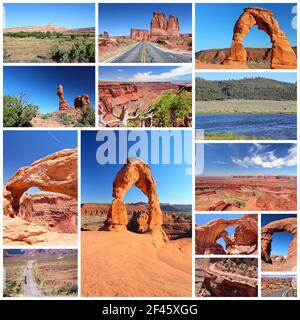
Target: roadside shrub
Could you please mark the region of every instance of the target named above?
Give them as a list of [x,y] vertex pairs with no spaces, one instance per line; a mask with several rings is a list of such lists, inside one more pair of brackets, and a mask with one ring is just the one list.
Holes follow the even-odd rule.
[[3,123],[5,127],[26,127],[31,126],[31,122],[32,118],[36,117],[39,109],[36,105],[29,103],[24,94],[17,97],[6,95],[3,98]]

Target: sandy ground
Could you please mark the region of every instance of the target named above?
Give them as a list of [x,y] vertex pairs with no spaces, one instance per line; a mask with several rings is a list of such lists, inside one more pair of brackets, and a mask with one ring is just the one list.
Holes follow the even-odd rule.
[[172,241],[168,243],[158,245],[153,236],[149,234],[137,234],[127,231],[112,232],[100,231],[81,232],[82,254],[82,272],[81,276],[82,296],[116,296],[120,297],[145,296],[167,297],[172,296],[191,296],[192,284],[192,267],[191,248],[192,242],[190,238],[183,239]]

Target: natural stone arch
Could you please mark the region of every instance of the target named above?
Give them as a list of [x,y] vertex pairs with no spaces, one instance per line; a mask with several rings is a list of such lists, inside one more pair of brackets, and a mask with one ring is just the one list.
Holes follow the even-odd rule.
[[167,237],[163,231],[162,227],[163,223],[163,216],[160,207],[160,205],[156,189],[156,183],[151,173],[151,168],[140,159],[136,158],[128,158],[126,163],[117,174],[113,183],[113,190],[112,195],[114,199],[107,216],[104,229],[109,231],[114,230],[126,229],[128,222],[126,206],[123,201],[126,194],[132,186],[136,186],[147,196],[149,205],[148,220],[148,231],[161,230],[166,238]]
[[25,192],[32,187],[37,187],[42,191],[54,192],[64,194],[77,199],[77,149],[65,149],[47,156],[34,162],[29,166],[20,168],[8,181],[4,187],[4,214],[13,217],[18,214],[20,205],[20,199]]
[[247,57],[247,53],[242,43],[242,42],[247,34],[254,25],[258,25],[258,28],[266,32],[269,36],[272,44],[271,61],[271,69],[285,69],[296,68],[297,62],[296,54],[292,48],[287,37],[280,27],[277,21],[274,17],[271,11],[261,8],[253,7],[251,8],[245,8],[244,11],[235,24],[233,32],[233,39],[230,50],[229,55],[224,62],[224,64],[231,65],[246,65]]
[[[257,250],[258,234],[257,215],[243,215],[243,217],[234,219],[229,219],[217,218],[203,225],[197,226],[195,232],[195,236],[196,252],[199,254],[227,254],[222,245],[218,244],[217,241],[222,238],[228,247],[237,248],[234,250],[246,250],[247,252],[243,251],[242,253],[250,254]],[[231,226],[235,226],[235,230],[233,236],[229,238],[226,228]]]
[[297,254],[297,217],[293,218],[287,218],[271,222],[263,227],[261,233],[261,257],[263,261],[267,263],[272,264],[271,251],[272,237],[273,233],[278,232],[282,232],[287,231],[293,235],[293,239],[289,245],[288,252],[287,261],[294,262],[296,266]]

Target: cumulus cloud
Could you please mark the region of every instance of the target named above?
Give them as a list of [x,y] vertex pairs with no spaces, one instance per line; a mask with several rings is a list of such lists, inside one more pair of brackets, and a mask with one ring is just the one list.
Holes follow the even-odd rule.
[[162,81],[160,82],[166,81],[182,76],[191,74],[192,70],[192,66],[181,66],[170,70],[169,72],[165,72],[160,74],[153,74],[152,71],[142,73],[138,73],[134,74],[130,80],[136,82],[157,82]]
[[288,167],[297,165],[297,149],[296,145],[291,146],[288,150],[285,156],[276,156],[276,150],[266,151],[267,145],[255,144],[249,152],[249,155],[241,159],[232,157],[232,162],[235,164],[245,168],[253,167],[272,168],[277,168]]

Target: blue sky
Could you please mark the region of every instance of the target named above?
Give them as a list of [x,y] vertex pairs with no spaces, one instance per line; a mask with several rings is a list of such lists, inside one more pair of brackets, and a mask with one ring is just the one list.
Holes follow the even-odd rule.
[[30,165],[33,162],[43,157],[66,148],[77,148],[77,131],[52,131],[48,130],[38,131],[21,131],[4,131],[4,139],[3,152],[4,170],[3,174],[4,180],[4,184],[19,168]]
[[[280,255],[287,256],[288,252],[288,248],[293,238],[293,234],[286,232],[275,232],[277,233],[273,233],[272,237],[271,252],[272,255]],[[262,214],[261,219],[261,225],[264,226],[269,223],[273,221],[274,221],[297,216],[296,214]]]
[[263,77],[269,79],[286,82],[293,83],[297,82],[297,73],[295,72],[280,72],[282,73],[274,72],[267,72],[263,73],[263,72],[256,73],[256,72],[252,73],[242,72],[225,72],[227,73],[219,72],[197,72],[196,74],[196,78],[199,77],[203,78],[207,80],[235,80],[247,78],[258,77]]
[[[278,21],[281,28],[286,34],[292,46],[296,46],[296,31],[292,26],[292,21],[296,14],[292,12],[293,4],[284,4],[236,3],[224,4],[220,3],[210,4],[200,4],[196,4],[196,51],[208,49],[214,49],[229,48],[231,44],[233,33],[234,24],[243,12],[244,8],[251,7],[261,7],[272,11],[275,18]],[[263,30],[258,30],[257,26],[253,26],[252,28],[246,36],[243,42],[244,47],[254,47],[258,48],[267,47],[271,47],[271,42],[269,37]]]
[[[81,189],[82,203],[90,202],[105,203],[110,203],[112,200],[112,186],[115,176],[123,165],[119,160],[117,164],[99,164],[96,158],[97,149],[107,142],[96,141],[97,131],[83,131],[81,139]],[[160,202],[166,202],[176,204],[191,204],[192,200],[192,186],[191,175],[186,174],[187,163],[176,164],[172,155],[170,164],[150,164],[151,170],[157,184],[157,190]],[[145,140],[141,140],[141,144],[148,152],[148,156],[142,157],[139,153],[138,155],[147,160],[152,156],[153,150],[149,147],[153,141],[150,136],[150,131],[127,131],[125,134],[125,141],[128,133],[140,135],[140,133],[144,135]],[[132,202],[147,201],[147,199],[138,188],[134,187],[127,192],[124,200],[128,203]],[[119,132],[111,130],[111,134],[116,134],[116,145],[110,141],[111,152],[116,152],[117,159],[122,155],[119,151],[119,146],[124,146],[124,142],[119,143]],[[191,163],[191,132],[186,132],[186,139],[188,143],[185,150],[187,155],[186,159]],[[125,160],[127,152],[139,139],[133,137],[132,142],[128,142],[128,148],[124,147],[122,152],[125,152]],[[170,153],[173,154],[174,150],[173,144],[171,143]],[[156,154],[161,154],[161,145],[159,150],[155,149]],[[183,156],[184,149],[179,157]],[[176,134],[182,134],[178,130]],[[102,130],[99,134],[104,134]]]
[[92,67],[41,67],[35,66],[33,67],[4,67],[4,94],[9,95],[18,96],[22,93],[26,94],[30,102],[39,106],[39,110],[41,113],[45,113],[57,111],[59,106],[59,100],[57,94],[57,89],[60,83],[64,88],[64,95],[69,104],[73,106],[74,99],[78,96],[85,93],[89,95],[92,105],[95,106],[95,69]]
[[49,23],[57,25],[61,27],[72,28],[91,27],[95,27],[95,4],[57,3],[47,4],[38,3],[34,4],[30,3],[28,4],[4,4],[5,20],[4,28],[7,28],[25,26],[40,26],[49,24]]
[[113,81],[146,82],[156,81],[179,82],[191,82],[191,71],[192,71],[190,66],[178,66],[180,67],[172,66],[146,66],[148,67],[140,66],[128,66],[116,67],[106,66],[104,67],[99,67],[99,76],[100,80],[109,81]]
[[150,31],[150,25],[153,13],[154,12],[160,12],[165,13],[166,16],[173,15],[179,17],[180,27],[180,33],[192,33],[192,8],[191,4],[164,4],[160,3],[142,4],[103,4],[99,3],[99,33],[106,31],[112,36],[129,35],[131,28],[144,29]]
[[[269,144],[263,143],[259,144],[249,143],[230,143],[226,144],[222,143],[206,143],[204,147],[204,175],[209,176],[243,175],[296,175],[296,164],[297,160],[296,153],[296,144],[283,143],[281,144],[275,143]],[[196,174],[201,174],[201,166],[203,163],[203,154],[201,144],[196,144]]]

